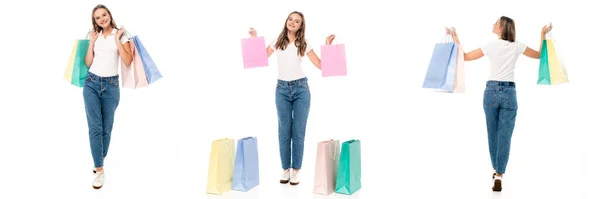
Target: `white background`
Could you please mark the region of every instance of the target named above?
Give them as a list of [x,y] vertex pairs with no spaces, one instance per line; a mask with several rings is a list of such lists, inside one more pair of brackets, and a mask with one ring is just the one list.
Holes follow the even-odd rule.
[[[598,143],[596,82],[599,72],[598,65],[597,13],[587,1],[412,1],[408,2],[388,1],[351,2],[347,1],[172,1],[159,2],[139,1],[10,1],[0,7],[0,16],[2,20],[0,65],[2,69],[0,107],[0,198],[32,198],[49,197],[72,198],[248,198],[324,198],[311,193],[317,142],[327,139],[360,139],[362,143],[362,189],[349,198],[371,198],[382,194],[394,198],[598,198],[600,151]],[[516,20],[518,39],[534,49],[539,49],[541,27],[551,21],[554,25],[554,34],[568,68],[570,83],[553,86],[536,85],[538,61],[522,56],[516,69],[519,109],[503,193],[493,193],[482,98],[489,67],[487,57],[465,64],[467,92],[463,94],[440,93],[421,88],[434,45],[442,39],[445,26],[455,26],[465,50],[474,50],[493,38],[492,25],[503,14]],[[91,10],[98,2],[107,5],[118,24],[138,35],[165,77],[144,89],[122,89],[111,145],[106,162],[106,184],[101,190],[92,190],[92,162],[81,89],[70,85],[62,78],[73,44],[91,28]],[[311,87],[312,99],[306,137],[304,161],[300,186],[279,185],[280,166],[277,138],[277,121],[274,96],[277,73],[275,54],[266,68],[243,69],[240,42],[252,25],[268,42],[277,37],[289,12],[302,11],[306,16],[307,36],[319,56],[326,35],[336,33],[336,42],[346,44],[348,77],[321,78],[319,71],[305,58],[303,66]],[[247,193],[232,191],[221,197],[205,195],[211,141],[225,137],[238,139],[247,136],[258,136],[261,185]]]

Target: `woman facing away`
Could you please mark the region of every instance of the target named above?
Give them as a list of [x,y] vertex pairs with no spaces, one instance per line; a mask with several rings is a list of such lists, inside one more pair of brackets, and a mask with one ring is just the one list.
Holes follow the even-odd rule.
[[[307,56],[312,63],[319,69],[321,69],[320,59],[313,50],[312,45],[304,38],[306,33],[304,16],[301,12],[295,11],[290,13],[286,19],[282,30],[277,39],[272,41],[266,49],[268,58],[276,51],[278,67],[278,77],[275,100],[278,117],[279,147],[283,173],[280,179],[280,183],[284,184],[289,182],[292,186],[299,184],[299,173],[302,166],[305,132],[310,106],[311,96],[307,79],[301,67],[302,58]],[[335,35],[331,35],[326,38],[326,45],[330,45],[335,37]],[[256,37],[256,31],[251,27],[249,33],[251,37]]]
[[85,62],[89,69],[84,85],[83,94],[86,114],[89,131],[89,136],[90,146],[95,168],[94,173],[93,188],[100,189],[104,183],[104,160],[108,151],[114,119],[115,112],[120,100],[120,95],[118,71],[119,57],[128,67],[132,61],[132,56],[127,37],[123,37],[124,29],[118,29],[109,9],[103,5],[99,5],[93,8],[92,15],[92,24],[95,30],[90,33],[90,43],[85,58]]
[[[493,175],[494,184],[492,190],[497,191],[502,191],[502,179],[508,162],[512,135],[516,119],[518,106],[517,102],[516,87],[514,80],[514,71],[517,60],[521,54],[531,58],[540,59],[540,52],[532,49],[528,47],[524,44],[516,40],[516,35],[515,22],[510,17],[502,16],[496,22],[493,26],[493,32],[498,36],[498,40],[492,41],[488,43],[484,46],[464,54],[464,61],[470,61],[475,60],[487,55],[491,63],[491,67],[488,81],[487,81],[483,99],[483,106],[486,118],[489,150],[492,164],[495,171]],[[540,51],[546,34],[552,29],[552,24],[542,27],[541,36]],[[456,43],[460,45],[457,33],[454,28],[447,29],[452,35]]]

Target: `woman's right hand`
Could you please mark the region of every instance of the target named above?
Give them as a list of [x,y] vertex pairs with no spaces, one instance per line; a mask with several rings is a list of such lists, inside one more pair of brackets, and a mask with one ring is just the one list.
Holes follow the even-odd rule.
[[446,34],[448,34],[455,35],[456,31],[457,30],[453,27],[449,27],[451,28],[446,27]]
[[548,24],[550,25],[545,25],[542,29],[542,34],[544,35],[551,31],[552,29],[552,23]]
[[99,33],[95,31],[91,31],[90,34],[90,41],[93,43],[97,40]]
[[250,28],[249,33],[252,38],[256,37],[257,35],[257,33],[255,29],[254,28]]

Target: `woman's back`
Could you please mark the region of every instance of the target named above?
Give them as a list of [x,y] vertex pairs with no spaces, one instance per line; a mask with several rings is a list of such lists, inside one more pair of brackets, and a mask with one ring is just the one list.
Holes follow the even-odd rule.
[[514,82],[514,71],[518,57],[524,52],[527,46],[520,42],[519,41],[511,42],[504,40],[498,39],[490,42],[485,46],[481,48],[482,52],[487,55],[491,63],[490,73],[489,80],[504,81],[510,81]]

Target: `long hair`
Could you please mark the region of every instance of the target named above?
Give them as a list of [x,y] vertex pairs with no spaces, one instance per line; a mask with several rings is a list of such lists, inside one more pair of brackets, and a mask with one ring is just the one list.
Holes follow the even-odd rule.
[[508,17],[504,16],[503,15],[500,19],[500,26],[502,27],[502,31],[501,36],[502,40],[506,40],[510,42],[514,42],[516,39],[516,29],[514,20]]
[[280,34],[275,45],[275,49],[285,50],[290,41],[286,34],[288,33],[287,22],[288,18],[293,14],[298,14],[302,19],[302,21],[300,27],[296,33],[295,32],[296,39],[294,43],[295,45],[298,49],[297,54],[300,56],[304,56],[306,48],[307,48],[307,44],[305,40],[305,24],[304,15],[300,12],[296,11],[292,11],[288,16],[285,21],[283,29]]
[[93,14],[94,16],[94,12],[99,9],[105,9],[109,15],[110,17],[111,25],[113,28],[118,30],[116,23],[113,18],[112,14],[109,9],[105,6],[101,4],[100,4],[95,7],[94,8],[92,12],[92,18],[91,16],[93,26],[95,32],[99,32],[102,31],[103,28],[98,25],[95,20]]

